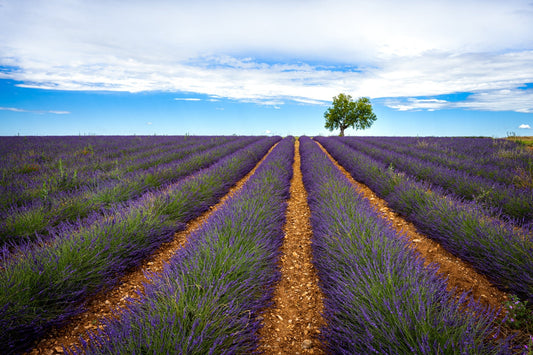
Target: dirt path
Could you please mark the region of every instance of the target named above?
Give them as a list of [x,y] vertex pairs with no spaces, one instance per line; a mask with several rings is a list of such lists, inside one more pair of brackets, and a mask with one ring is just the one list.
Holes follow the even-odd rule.
[[324,321],[321,315],[323,308],[321,291],[318,286],[318,278],[312,263],[311,240],[312,231],[309,220],[310,212],[307,202],[307,194],[303,184],[300,167],[299,140],[295,141],[295,157],[293,167],[294,174],[291,181],[290,194],[286,215],[287,220],[284,229],[285,233],[280,264],[282,278],[278,284],[273,297],[274,306],[267,310],[264,316],[264,326],[260,332],[261,342],[259,350],[267,354],[323,354],[319,341],[316,338]]
[[153,274],[161,272],[164,266],[178,250],[185,245],[190,234],[202,226],[209,217],[217,210],[234,194],[239,191],[277,144],[276,142],[252,170],[234,186],[230,190],[220,201],[203,214],[188,223],[186,229],[175,234],[172,241],[165,243],[139,266],[126,275],[119,281],[118,286],[106,292],[102,292],[93,297],[86,305],[87,311],[71,319],[65,327],[52,329],[49,334],[38,343],[28,354],[34,355],[41,354],[51,355],[63,353],[62,345],[68,347],[75,345],[80,345],[79,337],[86,335],[86,331],[93,331],[100,327],[103,319],[120,313],[131,299],[138,299],[137,291],[143,293],[143,284],[148,282],[146,274]]
[[416,227],[389,208],[387,202],[380,198],[369,188],[365,185],[354,180],[352,176],[317,142],[320,147],[349,180],[353,184],[357,191],[370,201],[377,212],[393,226],[398,232],[403,232],[411,243],[412,248],[418,251],[425,260],[425,266],[433,262],[439,266],[439,273],[448,279],[448,290],[455,288],[459,294],[464,291],[470,292],[475,299],[480,301],[483,305],[489,305],[495,308],[501,308],[503,304],[508,298],[507,294],[498,289],[483,275],[478,273],[472,266],[445,250],[435,241],[417,232]]

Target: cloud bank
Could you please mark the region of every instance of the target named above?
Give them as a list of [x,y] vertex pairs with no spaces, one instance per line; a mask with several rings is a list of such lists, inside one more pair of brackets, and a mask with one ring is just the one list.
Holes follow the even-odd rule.
[[[396,2],[389,0],[367,2],[351,1],[330,2],[318,0],[302,1],[295,0],[266,2],[255,0],[223,2],[202,0],[193,2],[162,0],[150,2],[139,1],[24,0],[16,1],[0,1],[0,78],[18,80],[25,87],[65,90],[157,91],[186,92],[270,105],[277,107],[287,101],[312,105],[328,103],[340,92],[375,98],[389,98],[388,105],[397,110],[461,108],[476,110],[533,112],[532,88],[523,85],[533,83],[533,39],[531,32],[533,5],[527,0],[474,0],[433,2],[414,0]],[[430,97],[465,91],[471,94],[463,102],[452,102]]]

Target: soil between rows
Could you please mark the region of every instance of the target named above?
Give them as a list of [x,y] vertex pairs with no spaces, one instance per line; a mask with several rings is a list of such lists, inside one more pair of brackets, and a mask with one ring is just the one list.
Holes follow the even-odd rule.
[[323,297],[318,284],[318,276],[312,263],[310,211],[307,201],[307,193],[304,187],[300,166],[299,141],[295,141],[295,154],[293,166],[293,175],[290,187],[290,197],[288,201],[284,230],[285,234],[280,260],[281,279],[277,285],[273,298],[274,306],[266,310],[264,316],[264,325],[259,333],[261,341],[259,350],[267,354],[323,354],[320,343],[316,338],[324,322],[321,314],[323,310]]

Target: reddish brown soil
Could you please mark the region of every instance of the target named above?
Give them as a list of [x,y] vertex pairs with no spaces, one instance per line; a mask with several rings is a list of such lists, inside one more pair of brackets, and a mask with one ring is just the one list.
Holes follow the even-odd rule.
[[318,278],[312,263],[311,240],[312,231],[309,220],[310,212],[307,202],[307,194],[303,184],[300,166],[299,141],[295,141],[295,157],[293,167],[294,174],[291,183],[286,218],[286,223],[284,227],[285,236],[281,251],[280,266],[282,277],[277,286],[273,297],[274,305],[265,311],[264,318],[264,326],[259,332],[261,339],[260,350],[267,354],[323,354],[316,336],[320,333],[320,328],[323,324],[323,319],[321,315],[323,308],[321,292],[318,286]]
[[132,270],[119,281],[118,286],[110,290],[98,294],[90,299],[86,305],[87,311],[71,319],[68,324],[61,328],[52,329],[49,334],[38,343],[29,353],[30,355],[45,354],[50,355],[63,353],[62,346],[69,347],[80,344],[79,338],[86,335],[88,331],[93,331],[101,327],[103,318],[115,316],[123,310],[128,302],[128,298],[135,299],[139,298],[138,292],[142,293],[144,288],[143,284],[149,282],[145,274],[156,274],[161,272],[164,266],[176,252],[186,244],[188,236],[203,225],[207,219],[244,185],[275,146],[275,144],[253,169],[243,178],[215,205],[208,211],[188,223],[186,229],[175,234],[173,240],[164,244],[138,267]]

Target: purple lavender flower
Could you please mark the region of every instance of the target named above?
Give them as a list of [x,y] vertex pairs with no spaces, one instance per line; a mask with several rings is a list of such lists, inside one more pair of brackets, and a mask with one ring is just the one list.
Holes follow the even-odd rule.
[[457,302],[454,295],[446,289],[446,282],[437,275],[437,270],[434,266],[424,267],[423,260],[412,251],[404,240],[377,214],[368,201],[356,193],[353,187],[329,160],[316,144],[306,137],[301,137],[302,172],[312,215],[314,264],[318,271],[324,296],[326,325],[322,333],[323,342],[329,352],[338,354],[371,353],[418,353],[423,354],[456,353],[482,354],[489,353],[511,353],[507,343],[493,343],[485,340],[496,331],[493,327],[495,315],[474,302],[463,293]]

